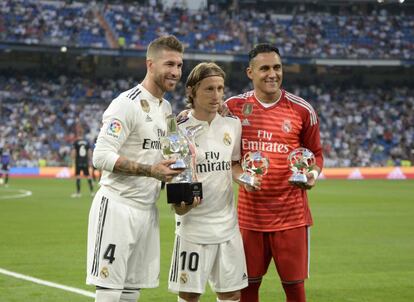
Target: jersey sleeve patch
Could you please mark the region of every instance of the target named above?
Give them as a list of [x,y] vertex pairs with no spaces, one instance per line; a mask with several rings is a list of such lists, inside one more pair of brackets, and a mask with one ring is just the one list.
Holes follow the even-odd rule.
[[120,121],[116,119],[113,119],[109,124],[106,133],[108,135],[116,138],[120,138],[119,137],[122,131],[122,125]]

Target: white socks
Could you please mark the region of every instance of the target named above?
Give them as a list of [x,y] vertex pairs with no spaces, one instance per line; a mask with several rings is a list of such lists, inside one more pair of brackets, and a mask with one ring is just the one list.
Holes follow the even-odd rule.
[[95,302],[137,302],[140,296],[140,291],[138,290],[127,290],[121,291],[123,290],[109,289],[97,289],[96,292],[96,297]]
[[140,296],[140,291],[138,290],[124,290],[122,293],[120,298],[120,302],[137,302]]
[[97,289],[96,291],[96,295],[95,302],[119,302],[122,291],[121,290],[111,289]]

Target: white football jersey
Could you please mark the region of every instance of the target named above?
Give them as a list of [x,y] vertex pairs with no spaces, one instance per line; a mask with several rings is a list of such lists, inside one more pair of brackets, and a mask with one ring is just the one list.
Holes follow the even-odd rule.
[[195,135],[196,153],[196,173],[198,180],[202,183],[203,195],[203,199],[201,204],[184,215],[176,215],[177,224],[176,233],[180,236],[188,241],[203,244],[212,244],[224,242],[232,238],[238,231],[237,215],[234,202],[232,175],[232,161],[238,161],[240,158],[240,147],[241,125],[239,118],[229,117],[223,117],[217,114],[210,124],[204,121],[197,120],[190,114],[187,120],[180,124],[179,126],[184,132],[186,127],[202,124],[204,127]]
[[159,99],[150,94],[140,83],[134,88],[124,92],[114,99],[103,114],[103,125],[99,134],[93,155],[94,166],[103,170],[100,184],[110,190],[143,206],[153,205],[159,196],[161,182],[155,178],[139,176],[129,176],[112,172],[116,161],[121,156],[140,163],[151,165],[163,159],[160,150],[160,138],[166,134],[166,117],[172,113],[171,106],[165,99]]

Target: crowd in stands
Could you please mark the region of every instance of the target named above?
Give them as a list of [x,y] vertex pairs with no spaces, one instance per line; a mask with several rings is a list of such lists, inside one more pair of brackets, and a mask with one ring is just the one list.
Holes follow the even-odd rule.
[[0,40],[7,42],[31,44],[54,45],[60,46],[67,45],[78,47],[108,47],[105,32],[94,12],[94,6],[89,4],[77,2],[69,4],[63,1],[12,0],[6,0],[0,2]]
[[0,77],[0,113],[1,117],[0,132],[0,143],[5,142],[13,146],[13,157],[17,166],[38,166],[39,162],[45,162],[49,165],[54,166],[70,163],[70,155],[71,145],[74,139],[74,128],[77,121],[87,126],[88,131],[86,138],[92,142],[99,130],[101,121],[95,117],[102,115],[104,107],[115,96],[115,92],[125,90],[129,80],[110,81],[99,83],[93,83],[87,80],[79,78],[69,78],[61,75],[56,81],[22,77],[18,79],[11,77]]
[[[376,5],[370,12],[354,9],[327,10],[323,8],[310,10],[305,4],[295,6],[289,12],[280,4],[272,6],[249,8],[220,7],[214,4],[203,10],[193,11],[178,7],[167,8],[154,1],[147,1],[147,4],[94,2],[18,0],[5,0],[0,3],[0,41],[30,44],[43,44],[96,47],[100,48],[119,47],[130,49],[144,49],[150,40],[165,33],[174,34],[184,42],[190,52],[243,53],[256,43],[266,41],[279,45],[283,56],[326,58],[411,59],[414,57],[414,15],[402,8],[390,11]],[[116,40],[115,44],[109,43],[108,39]]]
[[[120,1],[69,1],[5,0],[0,2],[0,43],[21,43],[31,45],[47,45],[79,47],[145,49],[148,42],[160,35],[173,34],[185,43],[188,52],[243,54],[256,43],[266,41],[274,44],[280,48],[282,57],[314,58],[381,59],[414,59],[414,12],[395,6],[392,10],[373,5],[371,10],[360,11],[358,6],[339,6],[334,9],[324,8],[320,5],[290,4],[262,8],[257,5],[247,8],[229,5],[211,4],[206,10],[192,11],[182,7],[165,8],[156,0],[142,0],[137,3],[127,3]],[[77,77],[45,77],[0,75],[0,146],[6,143],[12,146],[13,165],[31,167],[46,164],[50,166],[70,165],[70,151],[74,137],[74,125],[80,123],[87,129],[86,138],[93,143],[101,125],[100,117],[109,102],[121,92],[136,85],[138,78],[94,80]],[[319,113],[326,166],[338,167],[400,165],[401,161],[409,159],[414,165],[414,92],[406,86],[388,88],[294,85],[286,89],[309,101]],[[178,114],[185,106],[184,90],[181,82],[176,91],[165,96],[172,101],[173,111]],[[233,91],[226,90],[227,96],[247,91],[248,87],[232,87]]]
[[414,92],[408,87],[394,87],[387,89],[378,87],[370,88],[342,88],[338,87],[326,89],[315,86],[306,87],[301,86],[293,90],[298,95],[310,101],[317,111],[320,119],[321,137],[325,159],[325,165],[338,167],[359,166],[365,167],[372,166],[401,165],[401,160],[411,160],[414,165]]
[[308,11],[304,8],[293,15],[278,15],[274,12],[242,11],[240,17],[244,26],[249,47],[262,41],[268,41],[276,45],[281,45],[282,55],[300,57],[333,58],[345,58],[349,59],[362,58],[370,59],[374,58],[391,59],[389,58],[412,59],[414,52],[414,16],[401,14],[397,15],[391,15],[385,10],[375,10],[367,14],[343,11],[338,15],[325,12]]
[[[49,165],[70,165],[70,151],[74,136],[74,123],[81,123],[87,130],[86,138],[93,143],[101,126],[101,118],[103,111],[114,97],[120,92],[132,87],[137,83],[134,79],[95,81],[61,76],[55,80],[44,80],[36,78],[26,78],[0,77],[0,144],[6,142],[13,147],[13,166],[38,166],[40,162]],[[326,167],[399,165],[402,160],[413,159],[414,143],[414,91],[408,87],[395,87],[391,89],[371,88],[333,88],[300,85],[286,88],[290,91],[308,100],[315,108],[319,114]],[[167,97],[172,100],[175,114],[179,112],[185,107],[184,89],[181,85],[176,92]],[[227,96],[237,94],[228,89]]]

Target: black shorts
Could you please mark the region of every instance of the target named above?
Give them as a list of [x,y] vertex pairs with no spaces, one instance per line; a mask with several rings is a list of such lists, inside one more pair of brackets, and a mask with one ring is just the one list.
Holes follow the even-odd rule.
[[8,164],[2,164],[2,167],[0,173],[8,173],[9,169]]
[[80,165],[82,166],[76,165],[75,170],[75,175],[79,177],[81,170],[84,176],[88,176],[90,175],[89,172],[89,166]]

